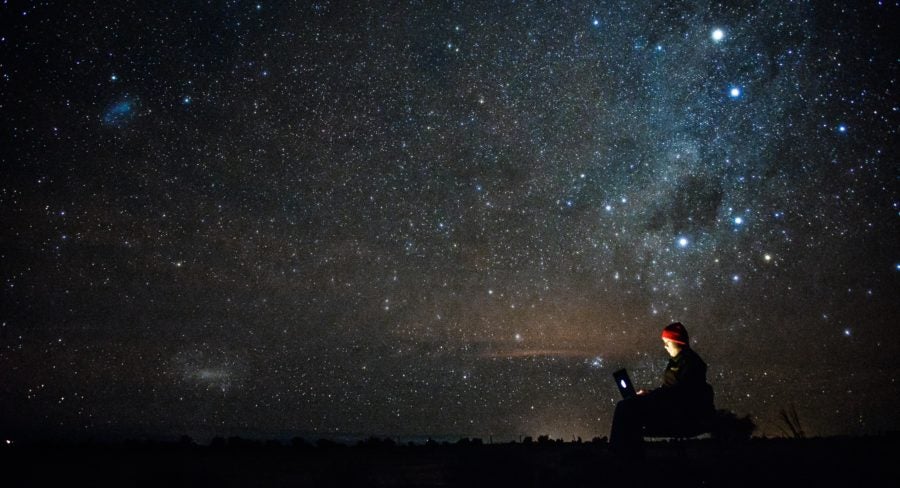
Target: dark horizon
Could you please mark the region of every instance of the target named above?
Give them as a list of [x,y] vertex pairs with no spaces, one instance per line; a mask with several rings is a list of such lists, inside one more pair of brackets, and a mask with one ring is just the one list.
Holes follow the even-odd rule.
[[530,445],[461,443],[406,446],[381,442],[369,442],[353,446],[338,446],[327,443],[281,446],[270,443],[258,444],[236,439],[206,447],[182,443],[171,445],[132,443],[122,446],[85,445],[6,449],[1,446],[7,483],[13,486],[57,486],[75,480],[95,486],[430,486],[492,487],[497,486],[673,486],[847,486],[859,481],[872,486],[889,485],[897,476],[896,458],[898,437],[854,439],[758,440],[740,443],[696,441],[659,442],[648,445],[647,457],[626,463],[609,452],[605,443],[580,443],[536,442]]
[[[240,448],[253,446],[318,448],[343,447],[365,447],[380,446],[384,448],[394,447],[461,446],[576,444],[592,444],[605,447],[609,444],[607,436],[564,438],[551,436],[547,434],[524,434],[515,438],[468,435],[455,436],[451,435],[435,436],[430,435],[398,436],[371,434],[347,434],[289,433],[278,435],[257,435],[249,432],[196,437],[187,434],[175,435],[135,435],[108,437],[62,436],[0,439],[5,448],[28,448],[95,446],[99,447],[134,446],[152,446],[169,447],[188,445],[198,447],[229,447]],[[740,446],[745,442],[764,442],[768,441],[792,443],[862,441],[869,439],[896,440],[900,435],[900,431],[886,431],[877,433],[858,435],[810,436],[799,438],[788,435],[768,436],[757,432],[745,440],[725,442],[724,445]],[[723,445],[723,441],[705,434],[703,436],[690,438],[645,438],[646,445],[660,445],[684,443],[717,444]]]

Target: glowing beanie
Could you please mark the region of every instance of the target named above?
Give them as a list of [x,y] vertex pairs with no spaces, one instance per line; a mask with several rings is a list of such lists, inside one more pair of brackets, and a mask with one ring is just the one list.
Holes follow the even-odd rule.
[[679,322],[675,322],[665,327],[662,332],[662,338],[677,343],[685,345],[689,343],[689,338],[688,333],[684,326]]

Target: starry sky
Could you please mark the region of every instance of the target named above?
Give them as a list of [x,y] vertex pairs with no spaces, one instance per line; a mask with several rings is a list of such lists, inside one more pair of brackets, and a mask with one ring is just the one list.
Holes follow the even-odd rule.
[[669,321],[683,321],[708,368],[718,407],[755,417],[762,434],[779,435],[778,410],[794,405],[810,435],[870,434],[899,429],[900,281],[897,49],[890,41],[898,16],[898,2],[524,1],[471,2],[193,1],[173,2],[4,2],[0,8],[0,108],[3,114],[0,159],[0,277],[0,433],[18,438],[96,438],[190,436],[471,436],[501,440],[541,434],[567,439],[607,435],[618,394],[610,373],[627,366],[639,388],[657,386],[668,358],[658,335]]

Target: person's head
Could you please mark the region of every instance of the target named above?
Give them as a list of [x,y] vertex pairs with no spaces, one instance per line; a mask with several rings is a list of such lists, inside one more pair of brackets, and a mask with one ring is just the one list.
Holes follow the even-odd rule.
[[663,329],[661,337],[664,343],[664,348],[671,357],[676,357],[685,347],[689,347],[689,338],[686,328],[679,322],[671,323]]

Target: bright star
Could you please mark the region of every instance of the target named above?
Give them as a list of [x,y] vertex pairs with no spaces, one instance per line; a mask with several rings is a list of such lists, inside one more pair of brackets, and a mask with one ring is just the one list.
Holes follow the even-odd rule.
[[838,132],[842,133],[846,133],[847,131],[847,127],[843,124],[842,124],[837,127]]
[[843,332],[844,336],[849,337],[851,336],[851,329],[849,328],[845,328]]
[[736,225],[740,225],[744,222],[742,217],[735,217],[734,220],[733,220]]
[[732,98],[737,98],[741,96],[741,89],[738,87],[731,87],[729,91],[729,96]]
[[592,25],[596,27],[600,25],[600,23],[599,19],[593,19],[592,24]]
[[678,239],[678,246],[682,248],[686,248],[689,244],[689,240],[685,237],[682,237]]
[[721,29],[716,28],[718,29],[713,30],[711,37],[713,41],[718,42],[722,41],[724,38],[724,31]]

